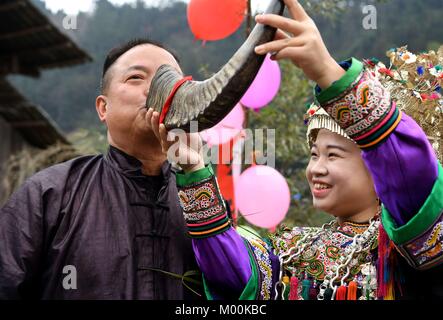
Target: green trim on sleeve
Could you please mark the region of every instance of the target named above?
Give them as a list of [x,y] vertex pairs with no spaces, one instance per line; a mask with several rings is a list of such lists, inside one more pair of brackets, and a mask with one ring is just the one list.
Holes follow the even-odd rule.
[[193,172],[187,173],[176,173],[176,180],[177,186],[181,187],[191,185],[195,183],[201,182],[203,180],[211,177],[214,176],[214,172],[211,164],[209,164],[203,168]]
[[317,101],[322,105],[327,102],[339,96],[347,90],[348,90],[350,86],[357,78],[363,70],[363,63],[358,60],[354,58],[350,58],[351,65],[343,76],[339,80],[335,81],[332,85],[318,93],[316,96]]
[[443,209],[443,169],[440,163],[438,165],[438,176],[436,181],[430,194],[417,214],[409,221],[404,225],[400,227],[397,227],[395,222],[388,210],[383,205],[382,212],[382,223],[389,237],[395,244],[400,245],[404,244],[418,237],[428,230],[435,222],[440,215]]
[[253,254],[250,249],[247,245],[248,251],[250,264],[252,271],[251,276],[249,280],[239,298],[239,300],[256,300],[259,288],[259,283],[258,272],[256,264],[254,259]]
[[236,228],[237,233],[244,238],[251,238],[259,240],[263,240],[257,232],[251,227],[247,225],[237,225]]
[[[253,255],[249,248],[249,246],[245,243],[247,247],[248,251],[250,264],[252,271],[250,278],[247,283],[244,289],[239,298],[239,300],[256,300],[258,289],[259,291],[258,276],[258,271],[256,265],[254,261]],[[208,300],[214,300],[213,296],[204,276],[203,277],[203,283],[205,295]]]
[[210,289],[204,276],[202,276],[203,282],[204,290],[207,300],[214,300],[214,299],[210,291]]

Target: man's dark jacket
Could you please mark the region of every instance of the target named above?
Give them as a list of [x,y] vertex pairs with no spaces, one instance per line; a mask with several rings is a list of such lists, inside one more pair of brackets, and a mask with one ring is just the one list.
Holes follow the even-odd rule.
[[179,299],[196,298],[195,294],[183,286],[182,281],[161,271],[170,272],[179,275],[197,268],[178,198],[175,179],[170,163],[165,162],[160,177],[150,177],[142,174],[140,161],[111,146],[106,155],[80,157],[44,170],[31,177],[13,195],[0,211],[0,299]]

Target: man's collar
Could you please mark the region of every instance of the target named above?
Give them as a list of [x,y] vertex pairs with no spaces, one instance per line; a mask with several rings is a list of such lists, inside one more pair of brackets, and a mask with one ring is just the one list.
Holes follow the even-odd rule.
[[[131,178],[141,177],[145,177],[142,172],[142,164],[139,160],[132,156],[127,154],[121,150],[109,144],[109,148],[107,154],[105,155],[105,159],[112,167],[120,172],[124,175]],[[171,164],[166,160],[162,165],[161,171],[164,178],[169,178],[171,170]]]

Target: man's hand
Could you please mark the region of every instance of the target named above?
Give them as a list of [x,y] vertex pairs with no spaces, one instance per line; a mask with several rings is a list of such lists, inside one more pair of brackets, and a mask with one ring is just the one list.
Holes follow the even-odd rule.
[[151,108],[150,107],[146,115],[146,122],[148,126],[154,133],[161,145],[163,153],[167,154],[169,160],[177,163],[186,173],[198,170],[205,167],[202,151],[202,141],[199,133],[185,133],[184,131],[178,132],[175,130],[168,132],[164,124],[159,124],[160,115]]
[[335,81],[341,78],[345,72],[330,55],[323,41],[320,33],[313,20],[307,14],[297,0],[284,0],[293,19],[288,18],[272,14],[256,15],[256,23],[265,24],[277,28],[277,32],[274,41],[269,42],[256,47],[255,52],[261,55],[271,53],[271,59],[276,60],[285,59],[290,59],[297,67],[301,68],[307,77],[317,83],[320,87],[324,89],[328,87]]

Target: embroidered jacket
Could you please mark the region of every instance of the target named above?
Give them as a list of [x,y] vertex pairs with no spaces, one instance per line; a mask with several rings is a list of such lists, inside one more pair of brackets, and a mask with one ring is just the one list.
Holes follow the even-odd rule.
[[[316,98],[321,105],[362,149],[362,156],[373,177],[376,191],[383,204],[381,218],[383,227],[397,253],[398,269],[394,270],[403,287],[396,287],[396,298],[443,298],[443,248],[443,176],[442,169],[423,131],[410,117],[398,110],[389,93],[360,61],[351,59],[341,64],[346,71],[345,75],[325,90],[316,89]],[[279,280],[280,266],[277,255],[311,230],[306,228],[283,229],[276,235],[265,241],[241,230],[236,230],[230,226],[224,205],[211,167],[207,167],[187,175],[176,174],[181,203],[184,210],[197,261],[204,275],[207,297],[212,298],[268,299],[274,297],[273,286]],[[368,226],[341,225],[319,237],[308,250],[293,262],[293,274],[298,275],[299,298],[315,298],[318,291],[318,284],[334,265],[336,257],[343,254],[355,234]],[[355,280],[359,285],[359,297],[374,298],[376,286],[374,270],[377,256],[377,243],[373,243],[372,247],[355,261],[351,276],[348,281]],[[310,286],[303,296],[303,280],[309,280]]]

